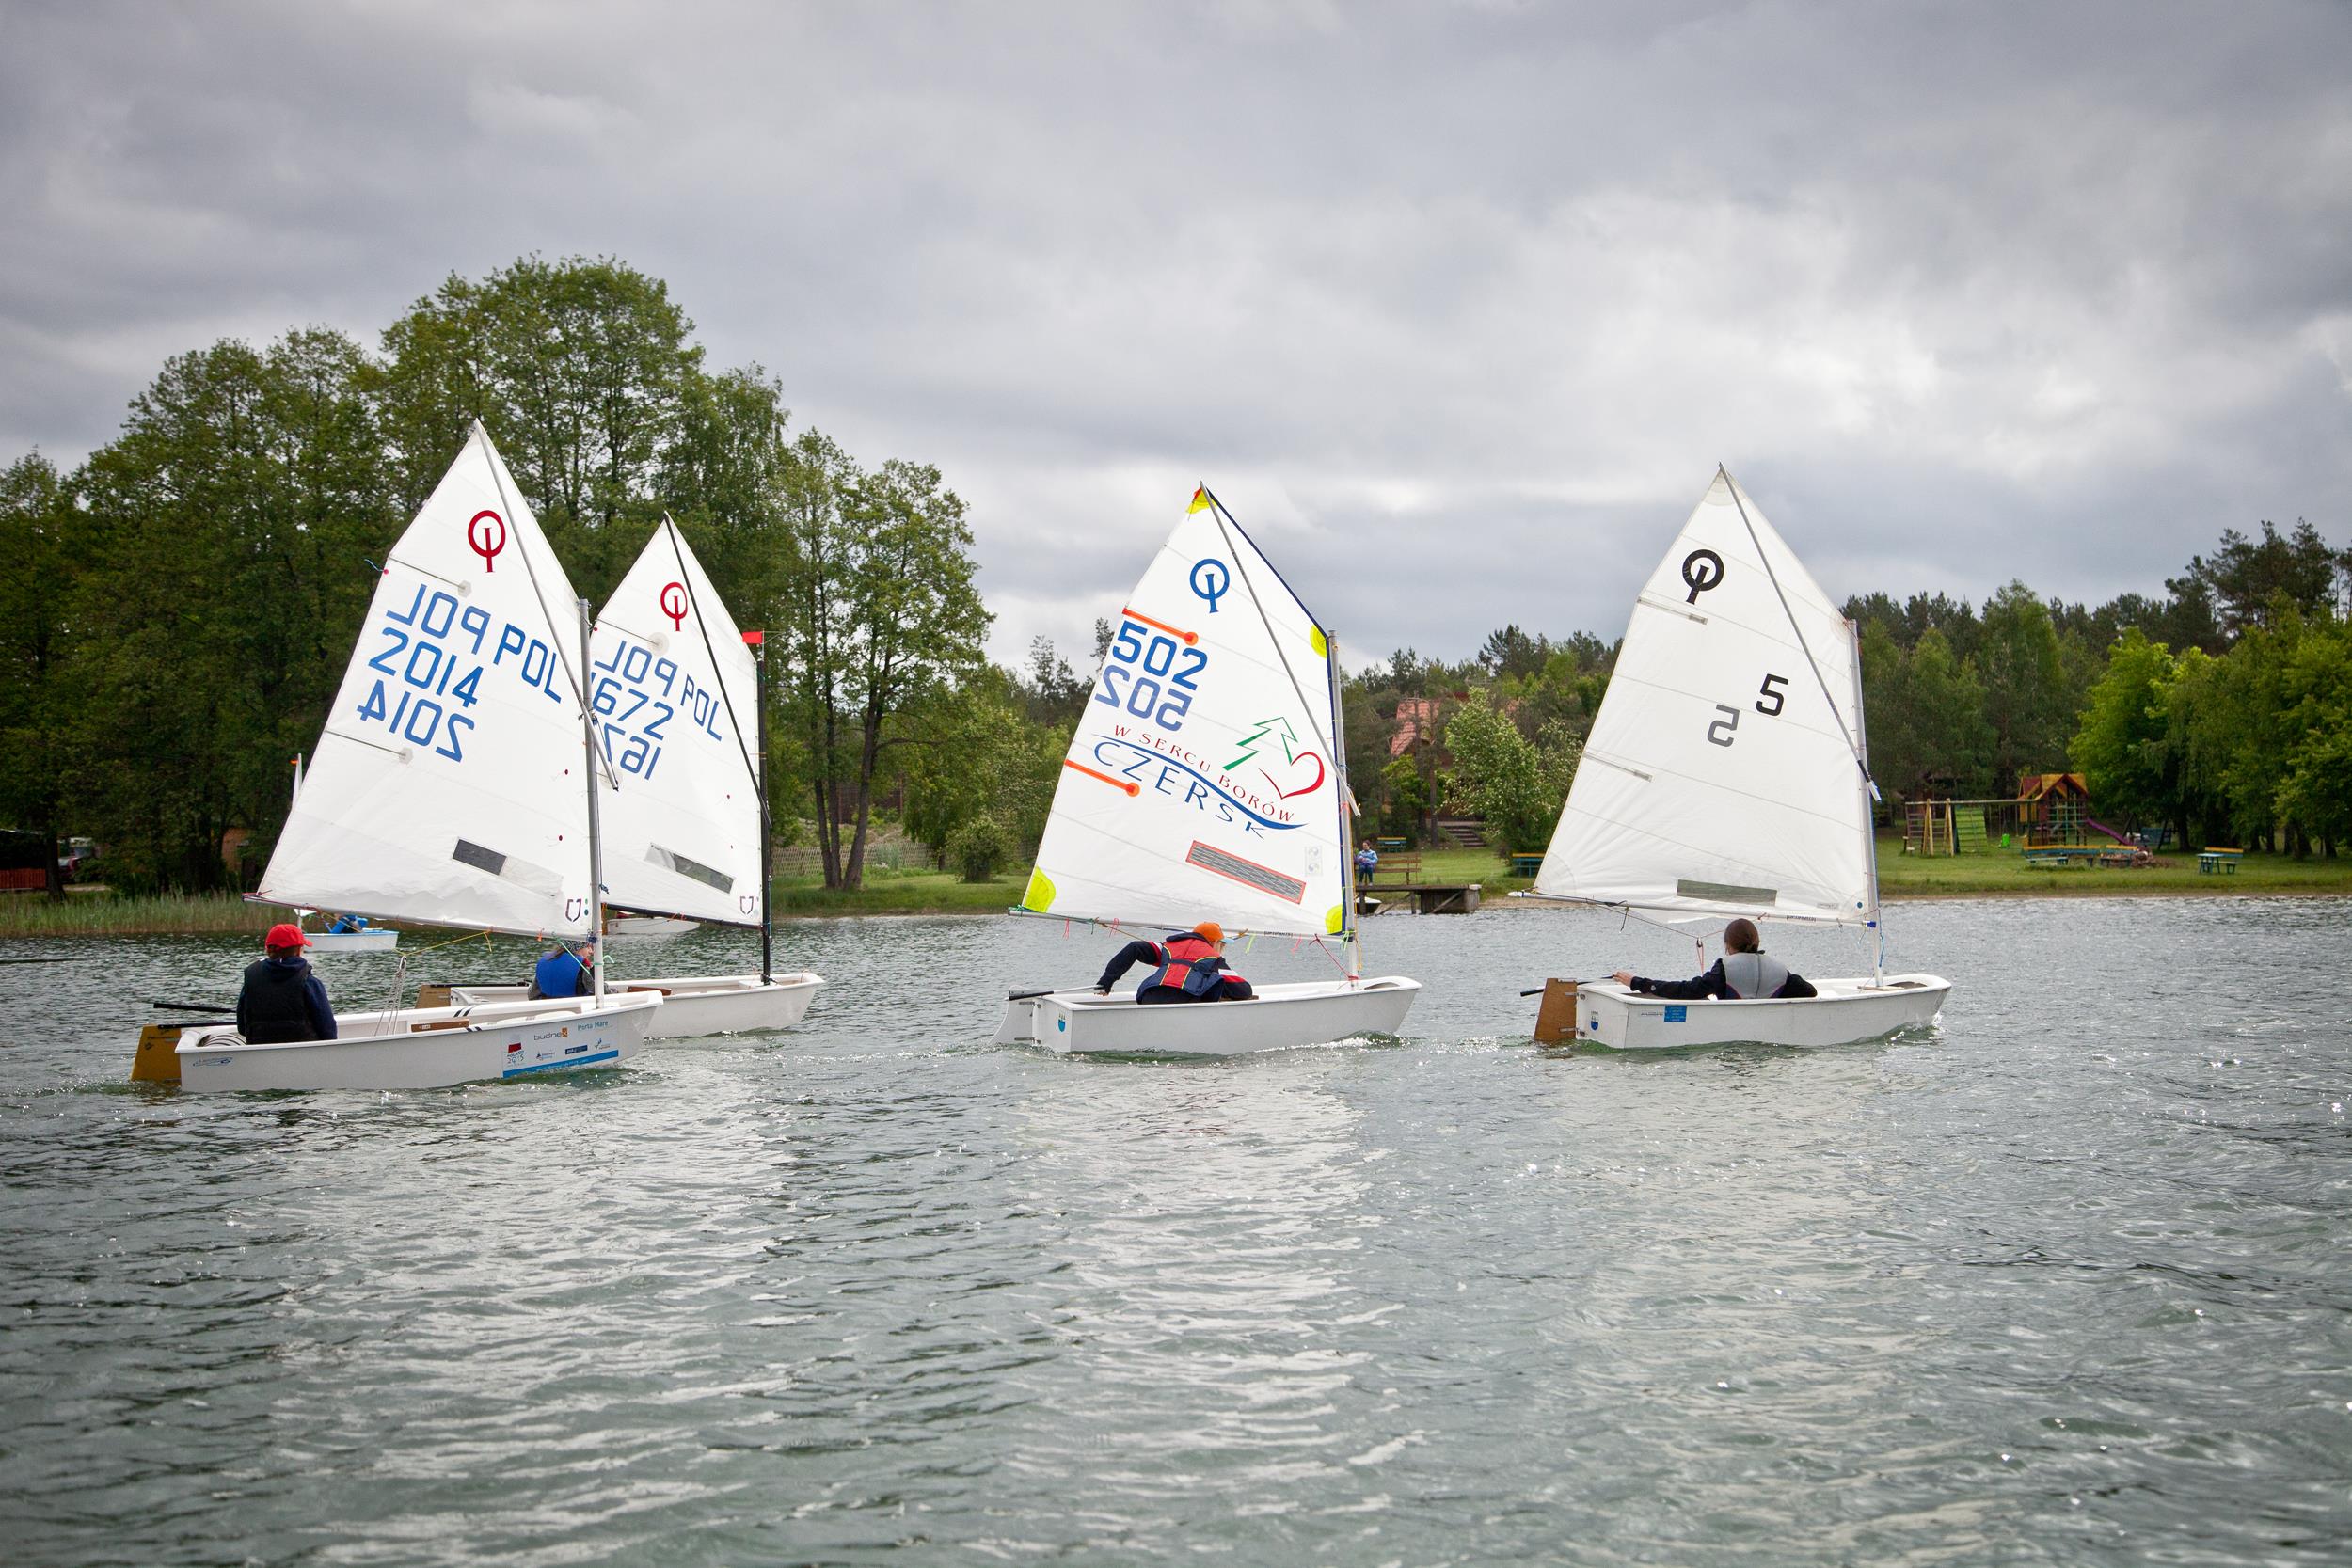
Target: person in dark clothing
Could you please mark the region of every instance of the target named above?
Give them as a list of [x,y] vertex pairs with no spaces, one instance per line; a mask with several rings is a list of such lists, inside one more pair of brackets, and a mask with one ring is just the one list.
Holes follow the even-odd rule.
[[1673,1000],[1723,999],[1792,999],[1817,996],[1817,988],[1778,960],[1762,953],[1756,926],[1742,917],[1730,922],[1723,934],[1726,956],[1700,976],[1685,981],[1652,980],[1619,970],[1612,978],[1639,993]]
[[281,924],[273,927],[263,939],[268,957],[246,967],[236,1008],[237,1032],[249,1043],[259,1044],[337,1039],[337,1023],[324,987],[301,954],[309,940],[295,924]]
[[1248,980],[1225,969],[1222,929],[1216,922],[1203,922],[1189,931],[1171,934],[1161,941],[1137,940],[1127,944],[1110,961],[1094,989],[1104,995],[1133,965],[1140,963],[1153,966],[1136,991],[1136,1002],[1147,1005],[1246,1000],[1255,995]]
[[594,967],[597,961],[596,938],[592,935],[585,940],[576,954],[560,943],[537,962],[529,994],[534,1000],[591,995],[594,991]]

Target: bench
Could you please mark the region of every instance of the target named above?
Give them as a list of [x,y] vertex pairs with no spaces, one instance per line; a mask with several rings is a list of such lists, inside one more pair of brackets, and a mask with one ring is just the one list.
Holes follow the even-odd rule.
[[2071,864],[2089,863],[2084,852],[2062,847],[2027,847],[2024,852],[2026,863],[2030,867],[2037,866],[2047,869],[2061,869]]
[[1421,870],[1421,856],[1417,851],[1392,854],[1384,853],[1373,875],[1370,885],[1379,886],[1384,879],[1392,879],[1399,884],[1409,884],[1417,879]]
[[1410,850],[1410,841],[1404,837],[1377,837],[1374,842],[1374,847],[1377,852],[1385,856],[1392,852],[1406,852]]
[[2201,874],[2234,874],[2244,856],[2242,847],[2207,847],[2199,854],[2199,869]]
[[1534,877],[1538,875],[1544,856],[1540,853],[1514,854],[1509,856],[1509,874],[1516,877]]

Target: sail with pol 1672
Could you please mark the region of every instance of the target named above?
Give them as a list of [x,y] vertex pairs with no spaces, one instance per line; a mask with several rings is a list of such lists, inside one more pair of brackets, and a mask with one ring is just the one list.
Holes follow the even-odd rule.
[[1204,486],[1120,608],[1114,636],[1066,756],[1021,911],[1167,931],[1212,920],[1228,931],[1336,940],[1343,979],[1313,987],[1262,987],[1262,1001],[1142,1011],[1162,1016],[1138,1022],[1088,992],[1066,1007],[1056,992],[1009,1022],[999,1039],[1032,1039],[1056,1049],[1209,1050],[1189,1037],[1218,1027],[1217,1051],[1311,1041],[1400,1023],[1417,982],[1359,979],[1350,896],[1350,808],[1331,636]]

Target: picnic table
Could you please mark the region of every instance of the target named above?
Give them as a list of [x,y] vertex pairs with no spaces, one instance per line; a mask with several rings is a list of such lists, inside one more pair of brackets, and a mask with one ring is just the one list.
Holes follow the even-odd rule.
[[2234,874],[2244,856],[2243,848],[2225,847],[2207,847],[2199,854],[2199,869],[2201,874]]
[[1374,840],[1374,847],[1384,856],[1392,852],[1406,852],[1410,847],[1410,841],[1405,837],[1378,837]]
[[1510,875],[1533,877],[1538,874],[1544,857],[1541,853],[1515,853],[1509,856]]

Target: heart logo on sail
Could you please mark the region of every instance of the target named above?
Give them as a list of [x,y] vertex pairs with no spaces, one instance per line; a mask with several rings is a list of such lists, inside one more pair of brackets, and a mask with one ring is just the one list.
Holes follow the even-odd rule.
[[[1260,770],[1279,798],[1286,799],[1311,793],[1321,786],[1326,777],[1325,764],[1319,754],[1312,752],[1301,752],[1291,756],[1285,778],[1279,779],[1262,766]],[[1298,782],[1308,765],[1312,766],[1312,776],[1302,784]],[[1295,784],[1298,787],[1284,788],[1285,782]]]

